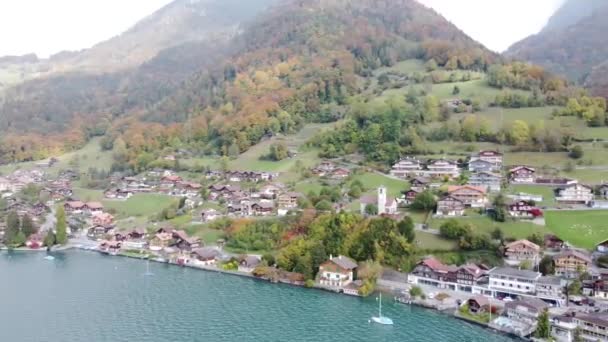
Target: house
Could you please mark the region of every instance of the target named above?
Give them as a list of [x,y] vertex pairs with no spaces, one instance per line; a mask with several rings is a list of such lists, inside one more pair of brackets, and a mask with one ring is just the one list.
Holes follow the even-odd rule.
[[488,203],[487,193],[485,189],[481,187],[468,185],[462,186],[448,186],[448,192],[449,196],[454,198],[460,201],[466,205],[464,206],[476,208],[483,207]]
[[146,233],[145,229],[141,228],[136,228],[127,233],[126,238],[129,240],[141,240],[145,238],[146,234]]
[[424,191],[423,189],[415,187],[412,187],[404,193],[403,198],[403,204],[408,205],[412,204],[416,197]]
[[259,202],[251,205],[251,209],[254,215],[257,216],[269,216],[273,214],[274,210],[274,204],[271,202]]
[[473,314],[478,314],[484,312],[489,312],[490,308],[490,305],[489,298],[485,296],[481,295],[475,295],[467,300],[466,303],[469,309],[469,312]]
[[387,197],[387,190],[383,185],[377,189],[377,195],[373,196],[363,196],[360,201],[360,210],[361,214],[366,214],[366,210],[367,206],[372,205],[376,205],[378,210],[377,209],[377,214],[380,215],[386,214],[391,215],[396,214],[397,210],[397,201],[391,197]]
[[577,183],[563,186],[557,189],[556,190],[556,201],[560,203],[579,204],[583,204],[588,205],[594,198],[593,189],[589,186]]
[[513,262],[519,264],[520,261],[528,260],[536,262],[539,258],[540,250],[540,246],[537,245],[527,240],[523,239],[509,243],[505,247],[505,256],[508,261]]
[[95,225],[88,229],[87,235],[88,237],[96,239],[104,237],[106,235],[116,227],[113,225]]
[[553,260],[555,268],[555,274],[563,277],[572,278],[576,277],[582,273],[587,272],[592,264],[591,257],[584,253],[578,250],[568,249],[553,256]]
[[297,208],[299,199],[303,197],[302,194],[295,192],[288,192],[278,196],[278,204],[279,208],[292,209]]
[[89,214],[93,215],[94,214],[102,213],[103,211],[103,204],[102,204],[99,202],[87,202],[85,205],[85,211]]
[[154,237],[150,242],[150,249],[153,251],[158,251],[171,246],[174,242],[172,233],[162,229],[159,229],[156,233]]
[[104,192],[104,197],[108,199],[120,199],[122,200],[130,198],[134,194],[133,191],[124,189],[117,188],[115,189],[109,189]]
[[353,282],[355,278],[354,273],[357,267],[355,261],[345,256],[341,255],[337,257],[330,257],[330,259],[319,266],[319,284],[325,286],[340,288],[347,286]]
[[118,241],[105,241],[100,244],[98,248],[101,252],[115,255],[119,252],[122,246],[122,242]]
[[277,195],[282,191],[283,191],[283,186],[278,184],[267,184],[260,189],[260,193],[262,197],[271,199],[276,198]]
[[475,264],[466,264],[459,267],[456,272],[456,282],[460,285],[459,288],[460,291],[472,292],[472,286],[476,285],[481,277],[485,275],[487,270],[486,268]]
[[598,191],[599,194],[602,198],[607,199],[608,199],[608,183],[607,183],[599,186]]
[[238,270],[242,272],[249,273],[250,273],[261,263],[261,259],[257,256],[251,255],[247,255],[247,256],[241,259],[239,263]]
[[202,222],[209,222],[221,217],[221,213],[220,212],[216,210],[211,208],[212,209],[206,209],[201,212],[201,216]]
[[429,257],[422,260],[416,265],[408,277],[408,282],[415,284],[429,285],[440,288],[445,288],[450,286],[455,289],[457,281],[457,267],[445,265],[433,257]]
[[323,177],[330,174],[336,169],[336,165],[332,162],[328,161],[323,161],[314,168],[312,169],[312,173],[320,177]]
[[64,204],[64,209],[66,213],[71,214],[77,214],[82,213],[84,209],[85,211],[86,205],[86,204],[80,201],[69,201]]
[[488,272],[489,278],[489,289],[504,294],[513,295],[528,294],[533,295],[536,291],[536,281],[540,278],[541,274],[537,272],[507,267],[496,267]]
[[460,175],[460,171],[456,162],[450,160],[444,159],[438,159],[440,160],[435,160],[427,164],[427,171],[424,172],[425,175],[432,177],[444,177],[455,178]]
[[104,226],[112,225],[114,221],[114,218],[110,213],[97,212],[92,215],[92,219],[93,225],[97,225]]
[[495,165],[500,169],[501,166],[502,168],[503,160],[503,154],[497,151],[487,150],[483,150],[478,153],[471,158],[475,160],[480,160],[491,163]]
[[191,253],[191,257],[193,260],[193,264],[201,266],[210,266],[215,265],[217,260],[220,256],[220,252],[216,248],[208,247],[199,248],[193,249]]
[[452,196],[448,196],[441,199],[437,202],[437,207],[436,214],[439,216],[451,216],[449,217],[463,216],[465,211],[465,204],[460,200]]
[[469,178],[468,184],[473,186],[485,188],[488,192],[499,192],[501,189],[502,177],[500,174],[484,171],[480,171],[478,172],[474,172]]
[[517,218],[532,219],[543,215],[542,211],[534,205],[533,201],[519,200],[508,205],[508,212],[510,217]]
[[412,157],[407,157],[402,159],[393,165],[390,174],[395,177],[406,178],[413,176],[419,175],[421,170],[423,169],[420,161]]
[[473,159],[469,162],[468,166],[468,170],[471,172],[492,172],[499,171],[500,167],[499,167],[495,164],[488,161],[483,160],[479,159]]
[[537,280],[536,287],[536,296],[541,299],[550,301],[554,301],[556,304],[561,305],[565,303],[563,290],[565,285],[566,285],[566,281],[559,277],[553,276],[542,276]]
[[172,246],[174,246],[183,251],[191,251],[199,247],[201,244],[200,238],[194,237],[189,237],[185,231],[181,230],[174,230],[172,233],[172,239],[175,241]]
[[31,235],[27,238],[25,245],[29,248],[32,249],[37,249],[41,248],[44,244],[44,238],[41,233],[36,233]]
[[581,337],[586,341],[608,341],[608,314],[604,313],[592,313],[588,314],[584,313],[577,313],[572,319],[575,324],[577,325],[581,332]]
[[536,170],[533,168],[525,166],[517,166],[509,170],[509,179],[510,183],[519,184],[530,184],[535,183],[536,177]]
[[331,172],[331,178],[336,179],[343,179],[348,177],[349,175],[350,177],[350,170],[345,168],[337,168]]
[[425,177],[416,177],[410,180],[410,184],[412,188],[419,188],[426,189],[430,186],[431,182],[431,181],[429,178]]
[[175,186],[180,182],[182,182],[182,178],[180,176],[176,175],[164,175],[161,179],[161,186],[167,188],[171,188]]
[[555,235],[551,234],[546,234],[544,237],[544,247],[547,249],[557,250],[561,250],[565,245],[564,241]]
[[505,307],[504,312],[505,316],[512,320],[526,324],[533,325],[537,323],[538,316],[548,307],[547,303],[540,299],[531,297],[533,298],[524,298],[510,302],[505,303]]

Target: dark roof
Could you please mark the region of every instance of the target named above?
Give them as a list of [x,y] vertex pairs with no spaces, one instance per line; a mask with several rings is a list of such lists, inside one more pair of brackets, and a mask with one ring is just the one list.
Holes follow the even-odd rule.
[[468,299],[468,301],[475,301],[480,307],[489,306],[490,304],[489,299],[486,297],[482,295],[476,295]]
[[538,278],[540,275],[540,273],[532,271],[527,270],[523,270],[507,267],[496,267],[488,272],[489,275],[503,275],[521,278],[534,279]]
[[506,309],[515,309],[518,307],[524,307],[530,312],[540,312],[549,306],[546,303],[540,299],[536,298],[526,298],[506,303],[505,306]]
[[584,321],[592,323],[598,325],[606,327],[608,327],[608,315],[606,314],[579,314],[574,318]]
[[195,255],[201,259],[205,260],[209,260],[214,259],[220,255],[219,251],[217,249],[209,247],[204,247],[202,248],[194,249],[192,252],[193,255]]
[[591,263],[591,258],[587,255],[584,253],[577,250],[569,249],[570,250],[563,251],[559,253],[554,256],[554,259],[566,257],[573,256],[582,260],[586,261],[587,263]]
[[558,277],[554,276],[541,276],[537,281],[538,284],[553,285],[557,286],[562,284],[562,279]]
[[357,268],[357,265],[355,261],[345,256],[340,255],[340,256],[332,258],[331,261],[340,267],[347,270],[351,270]]

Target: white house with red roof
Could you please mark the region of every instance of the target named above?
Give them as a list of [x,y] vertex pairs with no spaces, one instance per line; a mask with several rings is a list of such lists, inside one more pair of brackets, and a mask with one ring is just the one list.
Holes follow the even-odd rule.
[[355,261],[345,256],[340,255],[337,257],[330,257],[330,259],[319,266],[319,284],[325,286],[340,288],[350,285],[354,280],[354,272],[357,267],[357,265]]

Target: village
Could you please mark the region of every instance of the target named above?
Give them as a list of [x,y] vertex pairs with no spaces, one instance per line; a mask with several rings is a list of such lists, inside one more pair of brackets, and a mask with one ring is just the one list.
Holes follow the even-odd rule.
[[[294,186],[279,181],[281,174],[273,172],[207,170],[202,175],[203,182],[192,181],[170,169],[158,169],[134,176],[110,175],[101,201],[92,201],[77,197],[72,185],[80,176],[77,172],[65,169],[52,178],[44,172],[45,164],[34,169],[17,171],[0,179],[4,213],[15,212],[21,217],[30,216],[40,229],[27,237],[23,245],[13,248],[43,249],[45,233],[54,228],[52,219],[59,207],[65,212],[72,246],[98,251],[105,254],[138,258],[215,271],[226,272],[300,286],[312,287],[358,296],[364,283],[357,276],[359,263],[344,255],[330,256],[320,266],[313,283],[300,274],[279,269],[272,255],[255,253],[237,253],[225,249],[226,240],[206,241],[166,222],[118,225],[113,211],[105,208],[104,203],[122,203],[139,194],[156,194],[179,199],[179,210],[191,212],[193,222],[208,224],[226,219],[260,219],[287,217],[310,207],[311,195],[296,191]],[[396,300],[454,312],[456,316],[511,334],[523,337],[533,334],[544,310],[548,309],[554,334],[561,341],[571,341],[576,329],[582,329],[583,335],[592,338],[608,338],[608,322],[604,312],[608,310],[608,269],[604,268],[608,253],[608,240],[599,242],[593,250],[578,247],[553,234],[546,234],[540,242],[523,239],[506,241],[501,250],[502,265],[492,267],[479,263],[448,265],[431,255],[425,256],[408,272],[386,270],[377,281],[377,289],[394,293]],[[381,185],[354,198],[343,193],[327,207],[316,204],[313,208],[318,211],[354,211],[366,217],[379,216],[397,220],[408,215],[408,209],[425,197],[431,198],[432,208],[427,217],[443,219],[463,219],[471,215],[484,215],[494,218],[504,214],[506,219],[544,225],[544,213],[549,210],[601,210],[607,208],[608,184],[585,185],[575,180],[544,175],[534,168],[523,165],[503,166],[503,154],[495,151],[479,151],[466,160],[421,160],[414,157],[405,157],[396,162],[386,176],[407,181],[410,186],[406,189],[391,189]],[[339,187],[357,171],[352,165],[326,160],[309,169],[309,177],[322,179]],[[505,188],[516,185],[526,185],[550,190],[554,197],[548,206],[547,199],[535,193],[504,192]],[[417,222],[416,231],[439,234],[425,224]],[[29,198],[22,193],[40,191]],[[7,227],[2,221],[0,236]]]

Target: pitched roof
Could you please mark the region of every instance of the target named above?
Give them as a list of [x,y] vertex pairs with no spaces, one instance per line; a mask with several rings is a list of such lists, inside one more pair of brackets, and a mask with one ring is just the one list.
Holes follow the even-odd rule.
[[568,249],[568,250],[560,252],[554,256],[554,259],[557,259],[566,257],[573,256],[582,260],[586,261],[587,263],[591,263],[591,258],[586,254],[580,251],[571,249]]
[[540,277],[540,273],[532,271],[526,270],[522,270],[514,268],[508,267],[496,267],[488,272],[489,275],[503,275],[521,278],[536,279]]
[[505,304],[505,308],[510,309],[515,309],[518,307],[524,307],[530,312],[540,312],[549,306],[541,299],[530,297],[532,298],[528,298],[517,300],[512,302],[508,302]]
[[483,187],[467,185],[460,186],[458,185],[452,185],[448,186],[448,193],[452,193],[456,191],[468,189],[471,190],[484,194],[486,193],[486,189]]
[[103,204],[99,202],[89,202],[85,205],[90,209],[103,209]]
[[357,265],[355,261],[345,256],[340,255],[340,256],[332,258],[331,257],[331,262],[332,262],[342,268],[347,270],[351,270],[357,268]]
[[531,248],[537,251],[539,251],[541,247],[525,239],[521,239],[510,243],[506,245],[506,249],[513,249],[518,247],[521,245]]
[[210,247],[205,247],[201,248],[195,249],[191,252],[198,257],[203,260],[210,260],[214,259],[220,255],[219,251],[217,249]]
[[482,295],[474,295],[474,296],[468,299],[468,301],[475,301],[480,307],[489,306],[490,304],[490,302],[488,298]]

